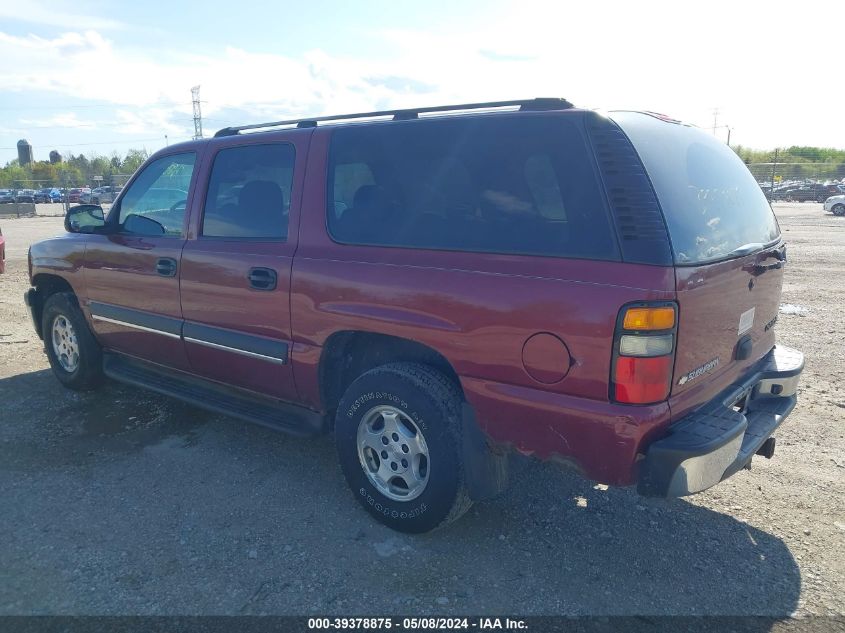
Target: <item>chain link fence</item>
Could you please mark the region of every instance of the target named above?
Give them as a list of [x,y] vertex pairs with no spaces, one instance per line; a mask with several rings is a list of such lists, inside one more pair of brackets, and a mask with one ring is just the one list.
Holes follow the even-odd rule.
[[770,200],[792,202],[822,202],[832,195],[845,194],[845,151],[830,150],[814,148],[792,148],[769,152],[765,160],[759,160],[761,152],[750,152],[738,147],[737,152],[745,161],[750,171]]

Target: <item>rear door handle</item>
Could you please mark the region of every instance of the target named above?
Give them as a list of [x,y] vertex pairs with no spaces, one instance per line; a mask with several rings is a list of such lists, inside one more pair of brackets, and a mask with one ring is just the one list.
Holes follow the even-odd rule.
[[776,270],[780,269],[784,267],[784,261],[778,261],[778,262],[771,264],[766,265],[762,264],[756,264],[749,266],[743,268],[753,276],[758,276],[770,270]]
[[167,277],[175,277],[177,270],[177,263],[175,259],[171,258],[158,258],[156,265],[156,270],[157,274]]
[[275,270],[269,268],[259,267],[254,267],[249,270],[248,279],[252,288],[265,291],[270,291],[276,289],[278,276]]
[[786,244],[780,248],[769,252],[765,254],[761,261],[764,261],[769,258],[773,258],[777,260],[775,263],[766,265],[759,262],[744,268],[754,276],[758,276],[770,270],[775,270],[783,268],[787,260]]

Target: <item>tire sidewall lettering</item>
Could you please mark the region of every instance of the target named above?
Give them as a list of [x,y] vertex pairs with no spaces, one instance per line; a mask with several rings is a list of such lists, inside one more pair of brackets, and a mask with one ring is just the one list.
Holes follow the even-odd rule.
[[356,414],[364,405],[369,403],[384,402],[394,405],[411,418],[414,423],[423,431],[428,430],[428,426],[423,418],[415,409],[411,408],[406,400],[390,392],[380,391],[371,391],[358,397],[346,411],[346,417],[350,419],[354,418]]
[[365,404],[375,400],[385,401],[396,406],[406,412],[409,408],[406,400],[392,393],[379,391],[372,391],[358,397],[347,410],[346,414],[348,418],[352,418],[361,407]]
[[376,499],[365,487],[360,487],[359,493],[366,502],[369,505],[378,513],[394,519],[412,519],[420,516],[425,513],[428,508],[427,503],[422,503],[412,509],[401,511],[390,507],[384,502]]

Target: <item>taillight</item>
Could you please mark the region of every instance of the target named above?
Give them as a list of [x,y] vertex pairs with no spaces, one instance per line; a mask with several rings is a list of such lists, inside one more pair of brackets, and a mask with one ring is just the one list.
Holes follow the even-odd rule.
[[668,397],[671,386],[677,330],[677,306],[673,303],[640,303],[623,307],[617,319],[612,360],[611,397],[615,401],[628,404],[649,404],[662,401]]

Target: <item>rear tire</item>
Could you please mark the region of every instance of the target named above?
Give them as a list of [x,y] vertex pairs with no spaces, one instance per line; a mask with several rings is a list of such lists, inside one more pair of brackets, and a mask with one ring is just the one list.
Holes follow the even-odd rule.
[[42,331],[46,353],[55,376],[65,387],[75,390],[91,390],[100,385],[103,377],[102,366],[102,351],[89,328],[74,294],[69,292],[60,292],[49,296],[44,304],[42,316]]
[[832,210],[833,214],[837,216],[841,216],[845,215],[845,205],[841,204],[837,204],[833,206]]
[[367,511],[380,522],[395,530],[410,533],[423,533],[454,521],[466,512],[472,504],[467,490],[462,459],[461,414],[461,394],[455,383],[434,368],[414,363],[392,363],[366,372],[352,383],[339,403],[335,424],[335,438],[341,469],[355,496]]

